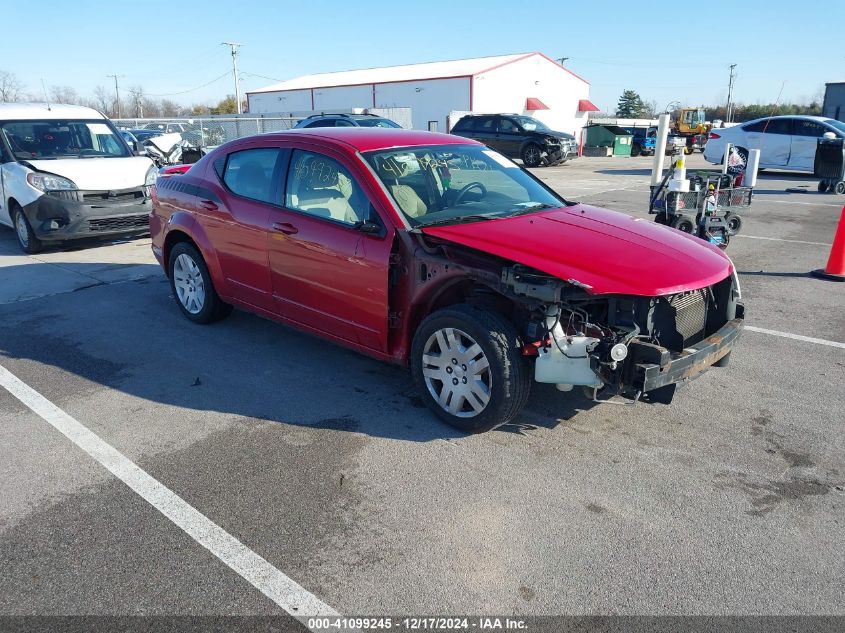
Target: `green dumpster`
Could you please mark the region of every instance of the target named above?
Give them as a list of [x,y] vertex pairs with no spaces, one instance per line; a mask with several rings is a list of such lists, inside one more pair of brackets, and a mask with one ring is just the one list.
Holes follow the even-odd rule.
[[612,155],[617,156],[630,156],[632,148],[632,134],[626,130],[617,126],[609,125],[591,125],[586,128],[585,147],[599,147],[612,148]]

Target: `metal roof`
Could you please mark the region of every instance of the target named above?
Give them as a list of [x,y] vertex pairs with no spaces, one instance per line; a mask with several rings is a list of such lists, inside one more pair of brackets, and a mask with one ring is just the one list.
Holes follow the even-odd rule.
[[62,119],[105,119],[101,113],[91,108],[83,106],[62,104],[49,104],[49,108],[44,102],[34,102],[30,103],[0,103],[0,120],[20,120],[43,119],[47,120]]
[[248,94],[271,92],[374,84],[473,76],[516,61],[536,56],[549,59],[540,52],[525,53],[426,63],[364,69],[307,75],[267,86],[256,90],[248,91]]

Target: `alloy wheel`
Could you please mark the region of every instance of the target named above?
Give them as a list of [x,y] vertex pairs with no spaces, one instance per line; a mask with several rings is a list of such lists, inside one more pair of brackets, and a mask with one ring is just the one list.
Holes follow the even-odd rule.
[[203,277],[200,269],[196,262],[186,253],[182,253],[176,259],[173,270],[173,281],[178,299],[183,307],[191,314],[198,314],[203,308],[206,296]]
[[442,409],[452,415],[464,418],[475,417],[484,411],[490,400],[492,389],[492,376],[488,359],[480,345],[466,333],[456,328],[443,328],[434,332],[425,343],[422,359],[422,374],[430,394]]

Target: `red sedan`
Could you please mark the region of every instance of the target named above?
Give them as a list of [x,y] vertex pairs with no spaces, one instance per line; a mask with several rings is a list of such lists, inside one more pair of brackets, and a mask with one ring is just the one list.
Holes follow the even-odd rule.
[[515,418],[527,400],[532,380],[556,384],[563,392],[580,385],[593,398],[615,396],[669,403],[677,383],[699,376],[710,365],[725,365],[741,329],[744,311],[732,262],[717,248],[685,233],[618,213],[565,200],[512,161],[474,141],[454,136],[406,130],[320,127],[239,139],[217,148],[184,173],[158,179],[150,222],[154,253],[169,278],[180,311],[193,322],[209,323],[228,315],[233,306],[260,313],[386,361],[409,365],[423,399],[439,417],[465,431],[484,431]]

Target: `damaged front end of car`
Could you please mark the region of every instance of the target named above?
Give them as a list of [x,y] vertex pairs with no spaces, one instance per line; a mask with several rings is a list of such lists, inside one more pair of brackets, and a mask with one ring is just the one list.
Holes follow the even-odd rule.
[[742,329],[744,310],[735,273],[710,286],[663,296],[591,295],[591,288],[574,279],[562,280],[521,265],[502,268],[501,291],[523,303],[529,316],[523,325],[524,354],[535,357],[534,374],[536,382],[553,383],[563,392],[580,385],[593,400],[622,394],[634,402],[644,396],[651,402],[670,403],[677,384],[696,378],[711,366],[727,365],[727,358]]

